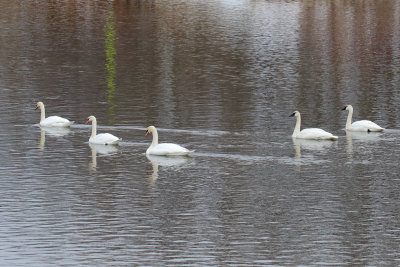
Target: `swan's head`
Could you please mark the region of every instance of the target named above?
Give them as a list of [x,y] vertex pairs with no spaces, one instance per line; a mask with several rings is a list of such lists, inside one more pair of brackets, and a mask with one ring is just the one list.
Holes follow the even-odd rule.
[[89,116],[86,122],[87,125],[88,123],[93,121],[97,119],[93,116]]
[[353,110],[353,107],[351,105],[347,105],[341,110],[349,110],[347,111]]
[[41,101],[37,102],[36,107],[35,105],[35,110],[36,110],[41,107],[44,106],[43,102],[39,102]]
[[300,116],[300,112],[299,111],[295,111],[289,116],[292,117],[296,117]]
[[146,132],[145,136],[146,136],[156,130],[157,129],[153,126],[149,126],[149,128],[148,126]]

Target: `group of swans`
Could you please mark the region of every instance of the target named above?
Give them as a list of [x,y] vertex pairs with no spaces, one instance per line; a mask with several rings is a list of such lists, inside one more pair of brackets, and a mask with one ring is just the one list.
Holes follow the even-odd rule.
[[[146,154],[150,155],[165,156],[178,156],[187,155],[193,152],[179,145],[171,143],[166,143],[158,144],[158,136],[157,129],[153,126],[149,126],[146,131],[145,136],[152,133],[153,137],[150,147],[146,150]],[[309,128],[300,130],[301,124],[301,116],[299,111],[294,111],[290,116],[297,119],[293,134],[292,135],[293,138],[313,140],[329,140],[334,141],[338,139],[338,136],[335,136],[324,130],[317,128]],[[352,123],[353,108],[350,104],[342,108],[349,111],[346,126],[346,131],[369,132],[379,132],[385,129],[368,120],[363,120]],[[89,116],[86,124],[92,123],[92,132],[89,141],[90,144],[109,145],[117,145],[121,139],[109,133],[103,133],[97,134],[97,121],[95,116]],[[45,118],[45,108],[43,102],[38,102],[35,109],[40,108],[41,112],[40,126],[47,127],[68,127],[74,123],[73,121],[57,116],[52,116]]]
[[[179,145],[171,143],[166,143],[158,144],[158,136],[157,129],[153,126],[149,126],[146,131],[145,136],[151,133],[153,135],[153,139],[150,147],[146,150],[146,154],[150,155],[165,156],[180,156],[187,155],[193,152]],[[92,132],[89,141],[90,144],[99,145],[117,145],[121,139],[109,133],[103,133],[97,134],[97,121],[96,117],[92,115],[87,118],[86,124],[92,123]],[[45,118],[45,108],[43,102],[38,102],[35,109],[40,108],[41,112],[40,126],[45,127],[67,127],[71,126],[74,122],[64,118],[57,116],[52,116]]]
[[[294,131],[292,135],[293,138],[313,140],[329,140],[334,141],[338,139],[338,136],[335,136],[328,132],[319,128],[310,128],[304,129],[300,131],[301,121],[300,111],[294,111],[289,117],[296,117],[296,123]],[[385,129],[375,123],[371,121],[367,120],[362,120],[352,123],[353,108],[351,105],[347,105],[341,110],[347,110],[349,111],[347,120],[346,125],[346,131],[363,132],[380,132]]]

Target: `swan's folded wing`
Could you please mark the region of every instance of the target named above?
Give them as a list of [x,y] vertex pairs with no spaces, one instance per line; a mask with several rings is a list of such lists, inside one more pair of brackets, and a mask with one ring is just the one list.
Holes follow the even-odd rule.
[[359,120],[361,121],[357,121],[351,124],[351,126],[350,130],[357,131],[366,131],[364,132],[371,131],[382,131],[384,128],[381,127],[375,123],[371,121],[367,120]]
[[297,138],[305,139],[324,140],[337,140],[338,138],[339,137],[335,136],[328,132],[319,128],[306,128],[308,129],[304,129],[298,134]]
[[152,148],[148,151],[149,154],[156,155],[167,155],[174,156],[187,155],[193,151],[191,151],[179,145],[171,143],[161,143],[163,144],[158,144],[158,145]]
[[121,139],[111,134],[107,133],[101,133],[92,138],[89,139],[89,142],[95,144],[114,145],[118,144]]

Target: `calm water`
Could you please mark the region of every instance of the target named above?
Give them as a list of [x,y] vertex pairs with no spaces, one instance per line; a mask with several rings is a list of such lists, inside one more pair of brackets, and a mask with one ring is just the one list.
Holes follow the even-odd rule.
[[[400,195],[399,163],[400,113],[400,1],[252,1],[239,0],[101,1],[21,1],[0,1],[0,213],[0,264],[6,266],[142,266],[189,265],[207,266],[246,265],[351,265],[394,266],[400,264]],[[157,125],[161,142],[174,142],[196,151],[190,158],[146,157],[145,152],[152,139],[144,136],[145,127]],[[295,122],[289,115],[295,110],[302,112],[303,127],[320,127],[339,136],[338,142],[294,142],[291,137]],[[355,106],[355,119],[371,119],[389,130],[381,134],[346,134],[344,129],[347,113],[340,110],[346,103]],[[83,124],[89,115],[97,116],[100,132],[110,132],[124,139],[118,147],[89,146],[90,126]],[[40,112],[33,109],[37,101],[45,102],[47,115],[59,115],[76,121],[71,130],[57,131],[38,127]]]

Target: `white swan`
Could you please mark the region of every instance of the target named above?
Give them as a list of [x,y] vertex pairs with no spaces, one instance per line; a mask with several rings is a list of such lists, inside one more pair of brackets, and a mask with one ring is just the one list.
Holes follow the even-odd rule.
[[194,151],[191,151],[179,145],[171,143],[168,143],[158,144],[158,134],[156,128],[153,126],[149,126],[146,131],[145,137],[146,136],[150,133],[152,133],[153,137],[152,143],[151,144],[149,148],[147,149],[146,154],[162,156],[176,156],[187,155]]
[[40,126],[51,127],[68,127],[75,122],[71,121],[68,121],[70,120],[57,116],[52,116],[45,118],[45,108],[43,102],[37,102],[35,109],[35,110],[39,108],[40,108],[41,112]]
[[97,132],[97,121],[95,117],[93,116],[89,116],[87,121],[86,122],[87,125],[90,122],[92,122],[92,133],[89,140],[89,143],[93,144],[110,145],[117,145],[121,139],[111,134],[107,133],[96,134]]
[[367,120],[363,120],[357,121],[352,123],[353,108],[351,105],[347,105],[341,110],[347,110],[349,111],[346,124],[346,130],[349,131],[369,132],[380,132],[384,130],[385,129],[381,127],[375,123],[371,121]]
[[292,137],[295,138],[303,139],[324,140],[331,140],[333,141],[338,139],[338,137],[333,135],[330,133],[318,128],[310,128],[304,129],[300,132],[301,120],[300,112],[296,111],[295,111],[289,116],[291,117],[295,116],[297,119],[295,128]]

